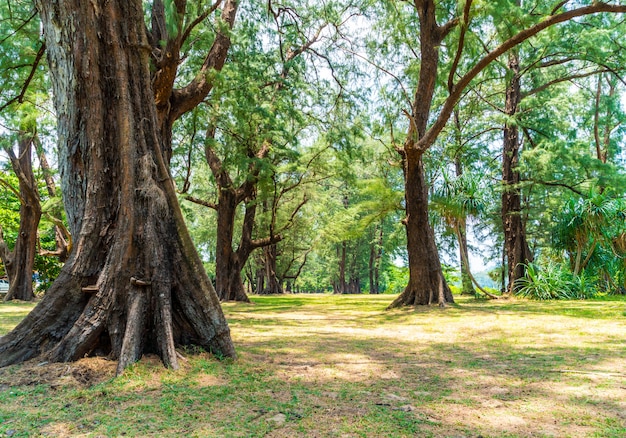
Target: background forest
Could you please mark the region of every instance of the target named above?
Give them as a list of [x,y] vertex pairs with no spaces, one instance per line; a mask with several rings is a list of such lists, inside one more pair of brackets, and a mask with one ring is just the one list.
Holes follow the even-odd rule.
[[[192,238],[221,299],[246,301],[249,294],[333,292],[340,294],[402,293],[409,282],[409,252],[407,240],[408,194],[414,185],[409,174],[412,135],[421,140],[418,105],[426,68],[424,15],[416,12],[424,2],[382,1],[351,1],[261,2],[253,0],[239,3],[223,67],[206,72],[213,85],[206,97],[172,126],[170,170]],[[446,280],[457,293],[493,296],[508,292],[539,299],[592,297],[598,294],[623,294],[626,287],[626,81],[625,23],[623,14],[595,14],[571,19],[532,35],[474,72],[474,67],[503,43],[538,24],[542,16],[566,12],[592,2],[526,2],[506,1],[437,2],[436,21],[448,24],[435,57],[431,100],[423,125],[436,126],[450,106],[449,116],[419,156],[427,190],[428,214]],[[72,246],[62,202],[55,113],[39,17],[29,1],[0,2],[0,237],[1,276],[13,285],[6,298],[33,299],[32,280],[42,294],[56,277]],[[182,34],[176,86],[192,80],[224,25],[220,3],[188,2],[185,17],[179,17],[174,0],[147,5],[146,26],[161,7],[168,35]]]

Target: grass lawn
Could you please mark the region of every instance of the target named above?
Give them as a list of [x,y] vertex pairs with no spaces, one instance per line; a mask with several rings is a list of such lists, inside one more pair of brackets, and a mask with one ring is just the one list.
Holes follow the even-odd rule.
[[[458,304],[445,308],[383,310],[394,296],[366,296],[290,295],[275,297],[252,297],[253,304],[223,304],[240,357],[235,361],[219,361],[202,352],[185,351],[186,360],[179,371],[165,370],[156,357],[146,357],[119,378],[113,378],[115,363],[97,358],[85,359],[73,364],[41,364],[37,362],[0,369],[0,436],[117,436],[282,437],[626,437],[626,298],[566,302],[484,301],[458,297]],[[30,310],[30,305],[1,303],[0,308],[0,336],[12,328]]]

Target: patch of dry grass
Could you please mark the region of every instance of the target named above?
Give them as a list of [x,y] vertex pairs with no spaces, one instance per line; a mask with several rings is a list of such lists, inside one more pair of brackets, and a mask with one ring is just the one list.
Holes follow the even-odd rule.
[[[253,304],[223,304],[239,354],[238,360],[218,362],[205,353],[184,352],[189,359],[179,371],[164,370],[156,357],[149,357],[127,371],[123,377],[111,379],[114,364],[100,359],[87,359],[74,364],[32,364],[0,370],[0,434],[63,436],[268,436],[273,437],[484,436],[525,436],[619,437],[626,436],[626,300],[559,302],[502,301],[480,302],[465,298],[449,308],[383,310],[393,296],[292,296],[252,297]],[[6,313],[0,304],[0,330],[4,330]]]

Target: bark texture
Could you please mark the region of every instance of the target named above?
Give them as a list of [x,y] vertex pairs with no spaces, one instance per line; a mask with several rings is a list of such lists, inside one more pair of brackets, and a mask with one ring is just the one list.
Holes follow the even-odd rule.
[[434,232],[428,221],[428,188],[425,178],[421,156],[413,157],[414,151],[408,150],[405,162],[405,194],[407,216],[404,222],[407,234],[407,243],[409,263],[409,283],[405,289],[389,307],[391,308],[406,305],[426,305],[437,304],[441,306],[454,302],[451,291],[444,277],[435,241]]
[[98,351],[118,360],[118,374],[148,351],[159,354],[166,366],[177,368],[176,345],[192,343],[225,356],[236,356],[228,328],[217,297],[187,232],[169,173],[160,132],[149,67],[150,46],[146,36],[141,0],[115,0],[86,2],[77,0],[37,1],[45,33],[58,117],[61,178],[70,231],[74,239],[73,249],[59,277],[39,304],[12,332],[0,339],[0,366],[20,362],[41,354],[51,361],[72,361]]
[[[252,252],[256,249],[279,241],[283,237],[273,234],[269,238],[257,239],[252,238],[257,208],[256,195],[256,184],[258,180],[260,170],[256,161],[250,165],[248,178],[242,183],[236,187],[226,168],[208,142],[204,149],[207,162],[215,178],[218,191],[218,204],[212,204],[190,196],[186,198],[193,202],[215,209],[217,214],[216,271],[216,288],[218,296],[222,301],[236,301],[249,302],[242,280],[242,271]],[[243,203],[245,207],[245,212],[241,230],[241,236],[236,249],[234,249],[234,227],[237,209]],[[264,159],[270,148],[262,146],[256,153],[251,150],[247,151],[250,158]],[[214,125],[207,131],[207,138],[214,138],[216,129]]]

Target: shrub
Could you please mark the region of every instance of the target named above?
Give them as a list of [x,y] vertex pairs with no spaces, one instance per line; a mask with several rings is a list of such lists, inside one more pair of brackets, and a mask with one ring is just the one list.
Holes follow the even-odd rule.
[[569,270],[561,265],[554,263],[550,263],[541,267],[536,264],[531,263],[526,266],[526,275],[516,281],[516,295],[539,300],[558,299],[581,299],[592,298],[597,294],[596,279],[590,277],[584,272],[577,276],[573,275]]

